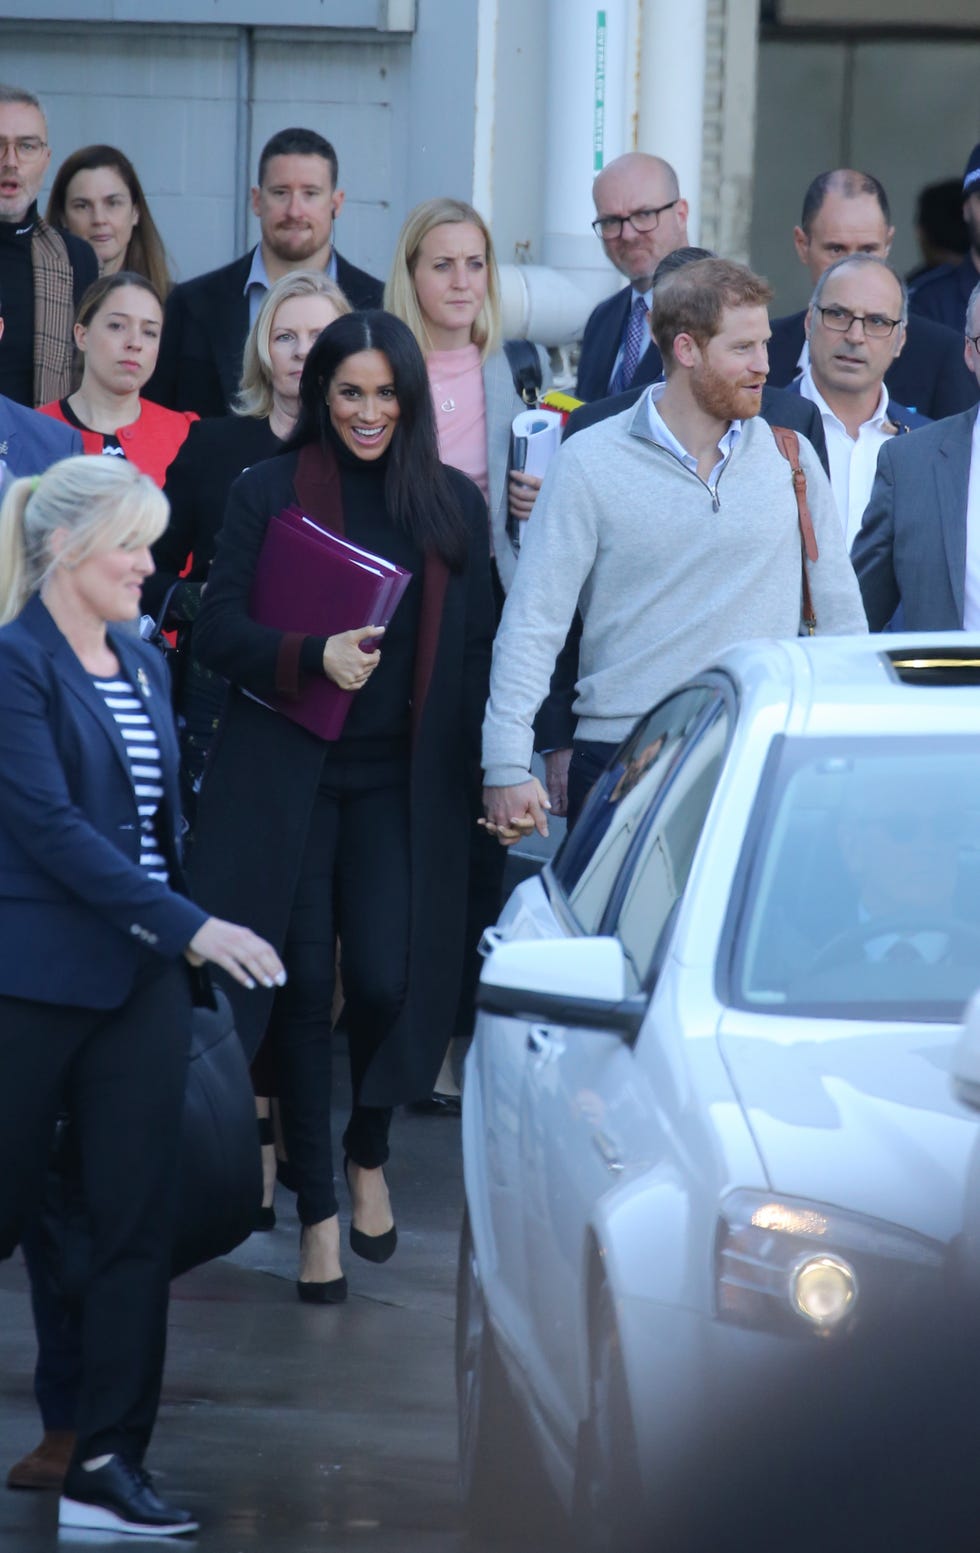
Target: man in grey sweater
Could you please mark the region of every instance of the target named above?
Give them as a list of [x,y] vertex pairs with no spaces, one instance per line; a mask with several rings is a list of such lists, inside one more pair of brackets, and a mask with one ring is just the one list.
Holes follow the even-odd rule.
[[[584,621],[575,709],[578,721],[569,778],[569,823],[593,780],[641,714],[727,647],[749,638],[797,636],[801,626],[801,544],[790,468],[758,412],[767,370],[769,286],[747,268],[728,261],[708,258],[680,269],[655,290],[650,326],[664,360],[666,382],[650,388],[633,408],[590,427],[562,446],[541,488],[495,644],[483,739],[486,827],[506,845],[534,827],[546,835],[548,798],[530,773],[533,721],[576,608]],[[866,632],[866,621],[827,478],[809,443],[799,440],[819,558],[807,566],[819,633]]]

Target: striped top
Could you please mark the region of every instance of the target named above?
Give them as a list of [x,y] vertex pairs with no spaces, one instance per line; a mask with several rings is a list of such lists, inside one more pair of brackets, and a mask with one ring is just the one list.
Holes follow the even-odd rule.
[[156,733],[141,700],[128,680],[121,677],[108,679],[93,678],[94,686],[101,695],[118,728],[127,749],[140,823],[140,863],[153,879],[168,883],[169,877],[165,858],[161,852],[157,828],[157,818],[164,791],[161,758]]

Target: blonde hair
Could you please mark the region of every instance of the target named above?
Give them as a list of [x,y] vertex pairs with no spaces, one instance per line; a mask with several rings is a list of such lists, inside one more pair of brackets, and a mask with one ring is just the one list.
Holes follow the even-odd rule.
[[339,316],[352,312],[351,305],[339,285],[321,272],[300,271],[286,274],[269,288],[246,340],[239,391],[231,405],[232,412],[237,415],[258,418],[267,418],[273,409],[272,368],[270,341],[276,312],[283,303],[295,297],[308,296],[323,296],[334,306]]
[[[32,594],[37,592],[55,565],[77,565],[95,553],[123,546],[152,545],[165,530],[169,516],[169,503],[152,480],[129,461],[83,454],[55,462],[41,477],[19,478],[10,485],[0,506],[0,626],[18,616]],[[68,531],[68,539],[56,562],[51,552],[51,537],[59,528]]]
[[481,362],[500,348],[501,332],[499,275],[491,235],[483,219],[473,207],[462,201],[449,198],[428,200],[414,208],[405,220],[396,245],[391,272],[384,294],[384,307],[409,326],[424,355],[433,349],[418,300],[414,280],[421,243],[431,230],[443,224],[472,224],[481,232],[485,243],[487,267],[487,288],[485,301],[472,326],[471,339],[480,349]]

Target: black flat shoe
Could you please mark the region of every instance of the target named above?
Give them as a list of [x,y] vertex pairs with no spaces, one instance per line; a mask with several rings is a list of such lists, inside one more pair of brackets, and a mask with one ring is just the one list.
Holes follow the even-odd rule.
[[442,1116],[456,1118],[461,1118],[461,1096],[441,1093],[434,1090],[428,1097],[407,1104],[405,1109],[413,1114],[423,1116]]
[[[383,1263],[391,1258],[397,1246],[397,1226],[393,1223],[390,1229],[379,1235],[369,1235],[357,1229],[351,1221],[349,1232],[349,1242],[351,1250],[361,1258],[378,1264]],[[349,1171],[349,1159],[345,1156],[343,1168],[349,1191],[350,1190]]]
[[131,1463],[118,1455],[112,1455],[102,1467],[88,1472],[76,1462],[70,1465],[65,1477],[59,1507],[59,1526],[96,1531],[148,1535],[159,1537],[190,1534],[198,1530],[198,1523],[187,1511],[173,1507],[158,1497],[149,1474],[139,1465]]
[[[323,1281],[296,1281],[296,1291],[301,1302],[315,1304],[338,1304],[347,1300],[348,1288],[346,1277],[342,1275],[337,1279]],[[305,1226],[300,1226],[300,1246],[301,1248]]]

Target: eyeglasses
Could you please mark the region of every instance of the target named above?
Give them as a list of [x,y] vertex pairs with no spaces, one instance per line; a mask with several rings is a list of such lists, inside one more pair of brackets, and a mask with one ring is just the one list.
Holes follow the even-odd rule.
[[679,203],[679,196],[658,208],[644,208],[633,211],[624,216],[610,215],[597,218],[592,224],[592,229],[598,237],[604,240],[612,240],[620,237],[625,223],[628,221],[637,234],[645,234],[657,228],[661,214]]
[[974,336],[967,335],[965,337],[969,342],[973,344],[975,350],[980,352],[980,335]]
[[932,814],[913,811],[893,811],[874,816],[870,822],[878,825],[892,842],[898,844],[917,844],[925,840],[938,844],[950,844],[959,840],[963,833],[963,820],[960,814],[948,811],[942,811]]
[[36,136],[9,138],[0,137],[0,162],[4,161],[11,152],[15,155],[17,161],[21,163],[29,163],[37,159],[47,146],[47,142]]
[[877,313],[860,315],[839,306],[818,306],[814,309],[820,314],[825,326],[833,332],[846,334],[855,322],[862,324],[866,337],[874,339],[887,338],[902,321],[898,319],[892,319]]

